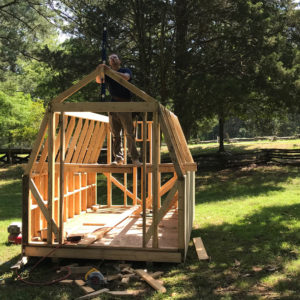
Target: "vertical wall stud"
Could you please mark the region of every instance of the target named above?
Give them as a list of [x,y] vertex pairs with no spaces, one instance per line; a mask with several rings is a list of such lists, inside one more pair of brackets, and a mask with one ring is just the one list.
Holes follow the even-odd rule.
[[54,191],[55,169],[54,143],[55,139],[55,124],[54,120],[55,114],[51,111],[49,116],[48,135],[48,209],[50,220],[48,220],[47,225],[48,230],[47,231],[47,243],[52,245],[53,241],[53,234],[52,223],[53,215]]
[[[60,185],[59,206],[59,215],[60,219],[59,222],[60,226],[59,231],[59,244],[63,244],[64,242],[64,204],[65,184],[64,168],[65,152],[65,127],[64,114],[63,111],[60,115],[60,125],[61,131],[60,140],[61,138],[60,145]],[[66,218],[68,217],[67,215]]]
[[159,171],[158,167],[160,151],[159,145],[160,135],[160,131],[158,119],[158,112],[156,111],[154,112],[153,113],[153,117],[152,140],[152,153],[153,157],[152,161],[152,194],[153,222],[153,245],[152,243],[153,248],[158,248],[158,229],[157,216],[158,212],[159,190]]
[[145,249],[146,245],[146,206],[147,186],[147,174],[146,170],[147,158],[147,113],[144,113],[143,118],[143,126],[142,124],[143,131],[142,135],[143,139],[143,149],[142,158],[143,162],[142,173],[142,177],[141,181],[142,187],[142,198],[143,218],[143,246]]

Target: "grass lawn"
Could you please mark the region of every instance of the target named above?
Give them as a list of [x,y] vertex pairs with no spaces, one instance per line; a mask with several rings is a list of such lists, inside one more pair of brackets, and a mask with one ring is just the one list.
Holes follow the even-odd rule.
[[[151,266],[141,263],[133,264],[133,267],[146,268],[150,271],[164,271],[162,279],[167,290],[166,294],[155,293],[150,287],[141,299],[290,299],[300,299],[300,167],[259,166],[255,168],[247,167],[240,169],[226,170],[215,172],[198,173],[196,179],[196,216],[192,237],[202,237],[207,253],[211,257],[210,261],[199,261],[191,241],[185,264],[160,264],[156,263]],[[6,228],[13,221],[21,220],[21,172],[19,167],[0,168],[0,278],[7,280],[0,281],[0,299],[73,299],[83,294],[76,286],[29,286],[13,279],[9,267],[15,262],[20,251],[20,246],[8,246],[6,242],[8,234]],[[46,260],[34,272],[32,279],[47,280],[50,276],[59,277],[55,272],[57,266]],[[141,282],[132,282],[129,288],[140,288]],[[115,297],[105,295],[97,299],[118,299]],[[273,142],[273,148],[279,148]]]

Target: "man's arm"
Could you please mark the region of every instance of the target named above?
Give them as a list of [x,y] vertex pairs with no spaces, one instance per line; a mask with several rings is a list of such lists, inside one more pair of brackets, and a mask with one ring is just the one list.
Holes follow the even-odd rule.
[[[120,76],[127,81],[130,80],[131,76],[131,74],[129,73],[124,73],[118,72],[110,68],[111,70],[112,71]],[[96,75],[96,82],[100,84],[101,82],[99,74],[97,77]],[[97,67],[103,66],[107,68],[109,68],[108,66],[104,64],[101,64]]]
[[123,73],[112,70],[114,72],[119,75],[124,79],[128,81],[130,78],[130,74],[128,73]]

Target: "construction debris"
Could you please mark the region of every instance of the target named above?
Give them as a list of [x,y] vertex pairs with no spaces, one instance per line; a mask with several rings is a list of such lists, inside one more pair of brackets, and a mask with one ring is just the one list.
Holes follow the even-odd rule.
[[145,290],[127,290],[123,291],[109,291],[105,293],[116,296],[136,296],[140,294],[145,292]]
[[23,256],[17,263],[10,268],[11,270],[15,271],[20,269],[20,268],[28,263],[28,258],[27,256]]
[[[145,283],[141,282],[146,282],[153,288],[161,293],[165,293],[166,289],[163,285],[163,281],[157,279],[164,273],[160,271],[149,273],[145,270],[139,269],[134,269],[131,264],[122,263],[118,264],[109,263],[102,265],[101,270],[107,276],[103,276],[100,271],[90,266],[69,265],[60,268],[60,271],[64,271],[71,270],[72,274],[75,275],[76,280],[62,280],[59,284],[70,284],[74,283],[86,294],[78,298],[75,300],[87,299],[91,299],[105,293],[116,297],[121,296],[136,296],[146,292],[145,288],[134,290],[126,289],[130,282],[134,280],[140,280],[143,287],[145,287]],[[101,276],[101,284],[97,285],[98,286],[91,284],[91,275],[100,274]],[[109,274],[109,272],[119,272],[116,274]],[[84,277],[82,274],[87,270],[88,270]],[[124,290],[118,290],[122,289],[123,286]]]
[[201,238],[199,237],[195,237],[197,238],[193,238],[193,240],[196,250],[198,257],[199,260],[208,260],[209,258],[209,256],[208,256],[203,243]]
[[88,294],[94,292],[96,291],[92,288],[88,286],[85,286],[85,282],[82,280],[75,280],[75,282],[74,280],[75,284],[81,288],[81,290],[83,290],[85,294]]
[[158,291],[164,293],[166,292],[166,288],[159,282],[156,280],[150,275],[146,272],[144,270],[138,269],[139,270],[135,270],[137,274],[143,278],[148,284]]
[[105,288],[97,291],[95,291],[89,294],[75,299],[76,300],[90,299],[91,298],[97,296],[101,294],[109,291],[109,289]]

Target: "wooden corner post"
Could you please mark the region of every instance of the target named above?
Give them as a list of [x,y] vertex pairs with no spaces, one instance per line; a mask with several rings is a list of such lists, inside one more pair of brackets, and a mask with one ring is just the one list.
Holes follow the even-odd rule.
[[22,244],[23,246],[28,244],[29,240],[28,241],[29,234],[28,236],[29,220],[29,211],[30,213],[29,206],[29,175],[23,175],[22,182],[22,193],[23,191],[22,198]]
[[153,248],[158,248],[158,203],[160,202],[159,191],[160,186],[159,181],[159,168],[158,168],[160,157],[160,129],[158,113],[158,105],[157,108],[153,113],[153,117],[152,140],[152,150],[153,160],[152,179],[153,183],[152,187],[152,191],[153,197],[152,195],[153,221]]
[[55,177],[55,156],[54,152],[55,152],[54,146],[55,134],[55,116],[54,112],[50,110],[49,118],[48,133],[48,187],[48,212],[49,218],[47,221],[47,243],[52,245],[53,241],[53,229],[52,222],[54,214],[53,206],[54,200],[54,193],[55,193],[54,189],[55,183],[54,185]]
[[141,190],[142,192],[141,199],[142,197],[143,221],[143,247],[145,248],[147,244],[146,241],[146,207],[147,187],[147,175],[146,171],[147,155],[147,113],[144,113],[143,116],[143,127],[142,125],[143,131],[142,135],[143,139],[143,145],[142,149],[143,149],[142,157],[143,163],[141,180],[142,182]]
[[60,133],[61,131],[60,138],[60,185],[59,206],[59,244],[63,244],[64,242],[64,195],[65,191],[64,172],[65,150],[65,122],[64,113],[63,111],[60,115]]

